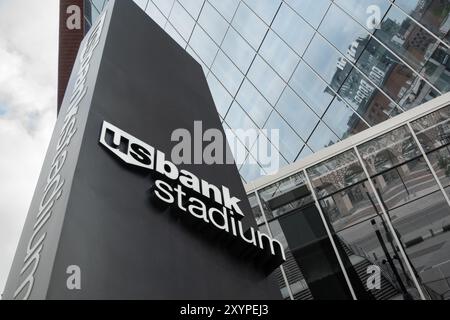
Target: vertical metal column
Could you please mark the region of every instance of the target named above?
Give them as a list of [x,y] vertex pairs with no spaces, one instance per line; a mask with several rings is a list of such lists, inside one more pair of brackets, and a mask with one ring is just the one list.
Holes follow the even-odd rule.
[[403,259],[414,282],[422,300],[426,300],[419,283],[415,275],[404,250],[398,238],[394,228],[390,220],[385,207],[384,206],[370,176],[356,145],[354,149],[364,171],[367,177],[372,190],[383,213],[383,215],[390,230],[391,234],[398,246]]
[[410,123],[408,121],[407,125],[413,137],[429,168],[444,197],[446,201],[450,208],[450,201],[448,196],[433,167],[421,144],[414,131]]

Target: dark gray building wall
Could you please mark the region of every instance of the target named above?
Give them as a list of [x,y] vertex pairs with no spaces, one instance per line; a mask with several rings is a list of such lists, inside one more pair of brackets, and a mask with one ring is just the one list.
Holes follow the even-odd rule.
[[[188,227],[175,215],[157,210],[150,202],[148,190],[154,182],[149,172],[137,170],[123,164],[98,143],[102,122],[107,121],[169,155],[173,145],[170,141],[171,132],[179,127],[193,130],[194,120],[202,120],[204,129],[215,128],[222,129],[209,89],[200,66],[131,1],[110,1],[101,42],[92,61],[89,77],[90,89],[93,93],[92,100],[86,96],[79,117],[80,125],[73,143],[74,153],[65,168],[68,172],[67,187],[55,210],[49,228],[55,235],[45,247],[50,256],[38,266],[46,279],[37,274],[36,279],[43,287],[35,287],[31,298],[66,299],[277,299],[281,296],[275,284],[253,265],[250,258],[232,256],[224,243],[204,236],[200,230]],[[229,187],[233,194],[242,200],[241,207],[246,215],[245,226],[256,225],[235,165],[187,165],[179,166],[216,185]],[[23,247],[29,238],[38,199],[34,199],[24,233],[7,287],[6,298],[10,298],[17,285],[17,274],[23,260]],[[82,279],[81,290],[68,290],[66,284],[68,276],[66,272],[69,265],[80,266]],[[55,132],[59,133],[69,102],[66,95]],[[41,181],[48,174],[48,162],[54,157],[52,144],[42,173]],[[40,198],[41,180],[34,198]],[[73,74],[68,92],[75,85]]]

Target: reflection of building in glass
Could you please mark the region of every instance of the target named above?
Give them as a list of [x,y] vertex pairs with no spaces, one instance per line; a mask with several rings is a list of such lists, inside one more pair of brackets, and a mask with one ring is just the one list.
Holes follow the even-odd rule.
[[[450,182],[449,128],[444,118],[449,115],[445,108],[418,120],[416,107],[450,90],[450,1],[442,0],[134,0],[138,5],[202,65],[224,127],[234,129],[263,128],[280,130],[280,166],[292,171],[281,179],[257,180],[258,194],[250,193],[250,199],[262,229],[268,229],[285,244],[289,260],[277,273],[282,292],[286,299],[366,298],[385,299],[450,298],[448,253],[449,219],[448,196],[443,194]],[[242,178],[249,186],[265,171],[249,162],[256,157],[256,146],[241,140],[248,161],[239,167]],[[95,20],[106,0],[86,0],[86,27]],[[371,26],[368,6],[376,6],[381,14],[378,27]],[[377,287],[376,275],[379,270],[380,289],[368,290],[368,282]],[[406,124],[409,120],[421,146]],[[332,239],[323,224],[322,218],[327,220]],[[262,134],[257,140],[269,141]],[[336,150],[332,157],[329,150]]]
[[[449,2],[445,0],[378,0],[372,1],[350,0],[231,0],[227,1],[209,0],[135,0],[137,4],[203,66],[220,115],[226,128],[277,128],[281,130],[279,150],[281,157],[280,167],[299,160],[330,145],[384,121],[448,91],[450,87],[449,60]],[[88,0],[85,14],[87,26],[96,18],[106,2],[105,0]],[[257,165],[245,163],[239,169],[244,181],[252,181],[265,172]],[[370,16],[367,8],[374,5],[379,8],[381,22],[378,29],[368,23]],[[256,157],[256,146],[241,140],[247,151],[247,162]],[[258,140],[269,140],[264,135]]]
[[448,94],[354,136],[314,155],[289,166],[275,176],[259,179],[247,185],[251,203],[258,221],[265,230],[268,226],[275,237],[282,241],[290,259],[276,272],[285,298],[347,298],[351,296],[360,299],[450,299],[450,106],[450,95]]

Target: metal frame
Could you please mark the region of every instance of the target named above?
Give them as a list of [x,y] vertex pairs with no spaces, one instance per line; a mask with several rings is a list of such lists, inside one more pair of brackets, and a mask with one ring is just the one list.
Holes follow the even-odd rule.
[[[259,191],[266,187],[279,182],[301,172],[304,174],[308,187],[311,192],[328,236],[333,247],[335,254],[352,295],[353,299],[357,299],[340,256],[323,212],[320,205],[317,195],[311,183],[307,170],[313,166],[348,151],[352,151],[356,153],[358,160],[364,171],[367,180],[379,206],[393,238],[400,251],[402,258],[422,300],[426,300],[426,297],[416,276],[406,253],[397,235],[384,205],[358,149],[360,145],[382,135],[404,126],[408,128],[424,159],[450,208],[450,200],[431,163],[426,153],[411,126],[411,122],[449,105],[450,103],[450,93],[447,93],[414,109],[406,112],[334,145],[308,157],[296,163],[290,165],[281,170],[278,174],[261,178],[245,186],[248,193],[254,193],[257,197],[263,218],[268,229],[271,233],[259,196]],[[290,288],[286,278],[285,279],[288,288]]]
[[351,149],[356,145],[360,145],[381,135],[424,116],[450,104],[450,93],[447,93],[397,116],[365,130],[364,131],[337,143],[327,148],[321,150],[305,158],[282,168],[275,174],[262,177],[245,185],[246,192],[250,193],[280,181],[294,174],[309,168],[319,163],[329,159]]

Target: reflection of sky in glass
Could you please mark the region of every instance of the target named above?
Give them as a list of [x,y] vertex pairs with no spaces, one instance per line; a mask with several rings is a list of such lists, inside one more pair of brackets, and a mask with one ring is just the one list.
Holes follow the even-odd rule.
[[292,74],[300,59],[293,50],[288,47],[273,31],[269,31],[263,44],[260,51],[261,56],[270,64],[285,81],[289,80]]
[[321,116],[328,106],[331,101],[333,97],[327,90],[327,85],[304,63],[300,63],[293,76],[290,82],[290,84],[300,97],[320,116]]
[[271,104],[275,105],[283,90],[285,86],[285,83],[269,65],[265,62],[258,56],[253,63],[248,75],[248,77],[260,90],[266,97]]
[[317,27],[322,19],[331,2],[328,0],[301,0],[303,1],[295,0],[286,0],[286,4],[287,3],[300,15],[310,24],[314,27]]
[[319,118],[312,111],[290,88],[286,88],[280,100],[277,105],[277,109],[279,113],[280,113],[305,141],[307,140],[314,128],[318,124]]
[[174,1],[175,0],[151,0],[159,9],[167,18],[173,5]]
[[252,48],[234,29],[230,29],[227,33],[223,41],[222,45],[222,49],[227,55],[241,71],[241,72],[246,73],[255,55],[255,52]]
[[189,12],[191,16],[195,18],[198,17],[199,14],[202,8],[203,2],[205,1],[201,0],[178,0],[179,3]]
[[[365,27],[367,27],[367,21],[369,18],[369,16],[373,14],[373,11],[370,11],[370,15],[366,12],[370,6],[375,6],[380,9],[380,18],[383,17],[390,4],[388,0],[335,0],[334,3],[336,4],[346,12],[356,19],[359,23]],[[412,0],[407,0],[408,2],[412,2]]]
[[169,20],[171,23],[178,31],[185,40],[189,40],[190,35],[194,27],[195,22],[187,12],[183,8],[177,1],[173,7]]
[[265,127],[268,129],[279,129],[280,144],[279,149],[282,155],[290,162],[294,161],[303,146],[303,142],[296,134],[288,124],[275,112],[273,112],[268,121]]
[[338,137],[322,122],[320,122],[316,129],[315,129],[313,134],[308,142],[308,144],[313,150],[315,152],[333,144],[339,141]]
[[245,80],[237,96],[237,100],[240,105],[260,128],[262,128],[272,110],[271,106],[257,90],[248,80]]
[[343,11],[333,4],[324,19],[321,25],[319,30],[324,37],[340,50],[341,53],[345,54],[348,48],[352,43],[354,41],[362,37],[367,37],[367,31],[365,30],[358,24],[353,20],[348,17]]
[[304,59],[320,76],[330,84],[332,79],[338,69],[337,64],[342,55],[329,44],[320,36],[316,35],[312,41],[307,51],[305,52]]
[[216,43],[220,44],[225,35],[226,31],[228,27],[228,23],[210,4],[206,2],[204,6],[201,14],[199,18],[198,22],[206,31],[212,38]]
[[218,47],[208,35],[197,25],[194,30],[190,40],[189,44],[204,63],[209,67],[210,67],[213,61],[218,49]]
[[[368,128],[355,113],[354,109],[372,125],[384,121],[388,116],[382,113],[396,107],[381,93],[385,93],[401,107],[408,109],[431,99],[430,87],[416,81],[419,73],[443,92],[450,90],[450,78],[445,65],[446,47],[441,44],[441,52],[424,52],[420,46],[434,48],[433,44],[409,42],[408,35],[428,34],[405,15],[397,6],[413,16],[438,37],[445,38],[447,31],[440,31],[447,16],[448,1],[397,0],[393,6],[390,0],[226,0],[135,0],[142,8],[201,64],[204,69],[215,102],[220,115],[234,127],[245,129],[253,127],[270,127],[282,130],[281,154],[290,162],[303,157],[341,139]],[[370,31],[378,40],[364,41],[359,44],[355,63],[361,72],[352,70],[352,64],[347,62],[343,69],[338,67],[339,59],[347,55],[348,47],[361,37],[367,38]],[[380,30],[371,30],[366,23],[373,11],[366,11],[371,6],[379,7],[382,21]],[[361,83],[370,79],[382,90],[360,96]],[[333,90],[339,93],[354,110],[334,98]],[[406,61],[410,68],[399,61],[385,46]],[[92,0],[99,9],[104,0]],[[252,176],[248,168],[244,168],[246,177]],[[5,113],[6,108],[0,106],[0,115]],[[366,95],[377,99],[365,100]],[[323,37],[315,33],[317,28]]]
[[342,101],[338,101],[338,99],[335,99],[326,113],[323,119],[333,130],[338,135],[340,139],[345,138],[350,134],[351,130],[350,123],[351,125],[351,120],[357,117],[354,113],[351,108],[346,106]]
[[[280,9],[279,13],[276,17],[272,25],[272,29],[293,49],[300,55],[302,55],[314,34],[314,30],[303,20],[290,8],[285,4],[283,4]],[[301,32],[292,32],[292,30],[301,30]]]
[[268,25],[270,24],[280,4],[281,0],[245,0],[245,3],[254,11],[255,11],[258,16]]
[[255,15],[247,6],[241,3],[239,7],[233,20],[232,24],[241,35],[246,38],[255,50],[258,48],[262,41],[267,30],[267,27],[262,20]]

